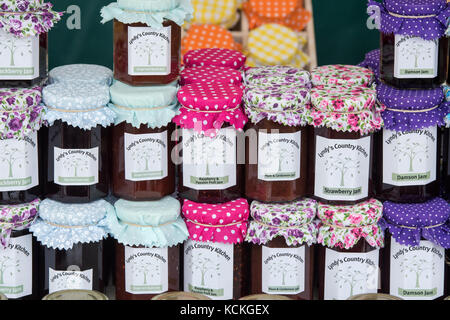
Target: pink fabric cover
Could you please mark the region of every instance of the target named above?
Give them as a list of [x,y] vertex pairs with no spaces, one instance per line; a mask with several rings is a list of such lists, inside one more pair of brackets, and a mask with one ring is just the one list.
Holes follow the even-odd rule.
[[183,86],[190,84],[197,83],[223,83],[232,84],[240,86],[242,81],[242,76],[241,72],[231,68],[226,67],[208,66],[200,66],[198,67],[186,68],[181,72],[180,77],[180,84]]
[[184,64],[186,67],[209,66],[218,66],[227,67],[239,70],[245,65],[246,59],[245,55],[236,50],[217,48],[208,48],[204,49],[191,50],[184,55]]

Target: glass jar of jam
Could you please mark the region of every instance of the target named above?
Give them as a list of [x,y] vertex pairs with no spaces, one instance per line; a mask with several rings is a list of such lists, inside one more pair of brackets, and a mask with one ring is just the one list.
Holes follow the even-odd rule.
[[114,209],[106,200],[99,200],[85,204],[67,204],[48,199],[44,199],[40,205],[39,210],[39,218],[29,229],[41,244],[39,256],[39,276],[40,296],[66,289],[79,289],[103,291],[104,287],[103,270],[104,266],[103,245],[103,240],[108,234],[105,222],[106,214]]
[[43,109],[41,105],[41,87],[35,87],[28,89],[0,89],[0,115],[3,120],[0,125],[0,150],[2,150],[0,157],[0,204],[19,204],[31,201],[43,195],[44,167],[42,164],[43,149],[45,145],[46,132],[45,128],[41,128],[42,123]]
[[112,164],[112,172],[113,192],[115,196],[133,201],[157,200],[175,192],[175,164],[171,159],[173,148],[175,143],[172,134],[175,126],[171,121],[178,111],[178,104],[176,96],[178,84],[174,83],[163,86],[141,87],[132,87],[117,81],[110,88],[112,102],[109,107],[117,114],[115,125],[112,130],[113,151]]
[[36,240],[28,230],[36,218],[40,201],[38,198],[31,202],[15,205],[0,205],[0,243],[0,293],[5,294],[10,299],[33,300],[38,299],[38,251],[39,247]]
[[314,249],[313,245],[317,237],[317,228],[314,222],[316,215],[316,201],[309,199],[304,200],[280,204],[271,204],[253,201],[251,205],[251,215],[253,219],[250,223],[246,238],[246,241],[251,243],[251,252],[250,257],[252,274],[250,294],[256,294],[263,293],[284,295],[294,299],[313,300]]
[[146,86],[156,84],[167,84],[177,80],[179,73],[181,49],[181,25],[192,17],[193,10],[189,1],[143,1],[135,2],[118,1],[102,8],[101,13],[103,18],[102,23],[109,21],[114,19],[114,78],[133,86]]
[[435,198],[424,203],[416,203],[404,204],[387,201],[384,204],[384,216],[380,224],[388,230],[386,236],[386,243],[383,256],[382,291],[406,300],[432,300],[442,298],[447,294],[448,276],[446,262],[446,249],[450,249],[450,234],[447,227],[450,217],[450,207],[444,199]]
[[314,128],[310,140],[312,144],[309,162],[311,167],[309,179],[310,195],[324,203],[343,204],[351,204],[368,199],[372,194],[372,174],[373,145],[372,132],[382,128],[383,122],[380,112],[383,108],[376,103],[376,90],[367,87],[319,86],[313,88],[311,92],[311,106],[306,106],[305,117]]
[[90,64],[72,64],[68,65],[65,65],[54,68],[49,72],[49,83],[76,83],[85,82],[90,83],[110,86],[113,80],[113,72],[108,68],[100,65]]
[[442,120],[447,112],[447,106],[441,89],[405,90],[399,90],[381,83],[377,88],[377,96],[380,102],[386,106],[383,116],[385,127],[375,135],[375,148],[377,156],[374,162],[374,182],[377,199],[399,202],[424,202],[439,195],[441,164],[440,156],[441,152],[441,134],[438,126],[442,124]]
[[318,216],[320,220],[317,242],[323,245],[319,248],[318,259],[319,300],[344,300],[357,294],[366,293],[377,293],[379,286],[380,249],[384,244],[384,232],[382,232],[378,222],[382,215],[382,203],[374,199],[372,199],[352,206],[318,204]]
[[211,203],[226,202],[242,196],[244,185],[244,151],[241,147],[243,140],[242,130],[247,120],[240,106],[242,98],[242,89],[231,84],[219,84],[215,83],[209,84],[197,83],[184,86],[178,91],[178,99],[182,105],[179,115],[175,116],[173,120],[180,128],[177,132],[174,160],[178,166],[179,177],[178,190],[180,197],[194,201]]
[[214,204],[197,203],[189,200],[184,200],[183,213],[189,233],[189,238],[184,244],[183,252],[184,274],[184,291],[203,294],[214,300],[225,300],[236,299],[248,295],[248,288],[250,272],[248,245],[244,240],[247,230],[249,211],[248,203],[245,199],[241,198],[226,203]]
[[90,202],[107,196],[109,191],[110,163],[109,165],[110,145],[109,125],[114,122],[115,113],[106,106],[109,101],[109,88],[105,85],[82,83],[55,83],[44,88],[43,93],[44,102],[48,110],[45,117],[49,124],[48,133],[48,153],[47,158],[48,168],[46,190],[47,197],[63,202],[72,203]]
[[111,235],[116,239],[116,268],[115,272],[116,300],[148,300],[159,294],[170,291],[179,291],[181,287],[181,254],[182,244],[188,237],[186,226],[180,215],[180,202],[173,197],[166,197],[157,201],[144,201],[134,202],[121,199],[115,203],[115,211],[109,212],[108,223]]
[[446,22],[449,16],[446,0],[435,0],[426,2],[403,0],[384,0],[381,4],[371,1],[369,5],[375,5],[379,7],[378,14],[382,13],[379,18],[381,22],[380,28],[381,36],[381,80],[385,83],[398,88],[412,89],[425,88],[437,88],[445,82],[448,59],[448,40],[444,34],[447,27]]

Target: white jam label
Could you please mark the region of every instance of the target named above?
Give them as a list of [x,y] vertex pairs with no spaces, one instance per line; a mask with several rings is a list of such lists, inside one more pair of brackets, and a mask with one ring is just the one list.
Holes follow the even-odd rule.
[[152,75],[168,75],[171,71],[171,27],[170,26],[159,29],[155,29],[148,27],[128,27],[128,73],[133,76]]
[[426,40],[419,37],[407,35],[397,35],[395,37],[395,47],[394,70],[394,77],[399,78],[433,78],[437,76],[438,72],[439,39],[433,40]]
[[437,127],[430,127],[432,128],[409,131],[394,131],[383,129],[383,183],[399,186],[425,185],[436,180],[437,131]]
[[183,160],[183,186],[198,190],[213,190],[226,189],[236,185],[236,161],[237,163],[236,148],[237,138],[235,129],[230,128],[219,130],[218,134],[213,138],[198,133],[191,129],[183,129],[183,140],[182,144]]
[[324,300],[345,300],[353,295],[369,293],[377,293],[379,282],[379,249],[364,253],[340,252],[326,248],[325,251],[325,273]]
[[37,133],[34,132],[20,140],[16,139],[8,139],[0,140],[0,192],[7,191],[20,191],[27,190],[36,186],[39,184],[38,167],[38,148]]
[[205,295],[215,300],[228,300],[233,298],[233,286],[234,248],[234,244],[229,244],[206,242],[200,242],[189,240],[184,245],[184,291],[198,293]]
[[292,295],[302,293],[305,289],[305,245],[297,248],[270,248],[262,245],[262,292],[269,294],[285,294]]
[[52,293],[56,291],[76,289],[89,290],[93,290],[93,270],[91,269],[84,271],[76,271],[80,269],[78,266],[69,266],[67,271],[59,271],[49,268],[49,293]]
[[266,181],[288,181],[295,180],[300,178],[301,139],[301,131],[293,133],[268,134],[263,132],[259,132],[258,137],[258,179]]
[[39,76],[39,36],[31,37],[18,38],[0,29],[0,80],[30,80]]
[[355,201],[364,198],[368,196],[371,143],[371,137],[366,137],[358,139],[328,139],[317,135],[316,140],[315,171],[315,187],[314,194],[318,197],[329,200],[350,201]]
[[156,294],[168,291],[168,248],[134,248],[125,246],[125,284],[126,292],[133,294]]
[[32,294],[33,273],[32,242],[32,234],[19,237],[11,238],[7,247],[0,246],[0,293],[5,294],[8,298],[15,299],[27,296]]
[[168,176],[168,147],[167,130],[161,133],[139,134],[134,134],[124,133],[124,140],[125,168],[125,176],[126,180],[135,181],[160,180]]
[[76,186],[77,185],[92,185],[98,183],[99,179],[99,159],[98,161],[99,148],[97,147],[90,149],[61,149],[57,147],[54,147],[54,183],[60,185]]
[[419,246],[406,246],[398,243],[392,238],[390,257],[390,294],[409,300],[430,300],[438,298],[444,295],[445,254],[445,249],[428,241],[420,241]]

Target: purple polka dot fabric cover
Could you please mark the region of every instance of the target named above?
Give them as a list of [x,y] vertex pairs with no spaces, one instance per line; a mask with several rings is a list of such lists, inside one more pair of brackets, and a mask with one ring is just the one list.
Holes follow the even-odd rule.
[[[386,106],[386,110],[382,114],[385,128],[391,130],[401,131],[426,128],[432,126],[440,126],[444,125],[444,118],[450,110],[450,102],[445,101],[443,92],[441,88],[417,90],[403,90],[394,88],[382,83],[377,86],[377,97],[380,102]],[[389,109],[402,110],[407,111],[416,110],[419,112],[402,112],[389,110]],[[420,110],[432,109],[428,111],[420,111]],[[431,109],[437,106],[439,107]]]
[[394,239],[400,244],[414,246],[419,245],[421,238],[428,240],[446,249],[450,248],[450,205],[443,198],[435,198],[427,202],[416,204],[397,203],[386,201],[384,205],[383,217],[379,223],[382,228],[389,231]]
[[[381,21],[380,30],[384,33],[392,33],[396,34],[418,36],[426,40],[432,40],[440,38],[444,35],[447,27],[447,20],[450,15],[450,8],[445,0],[384,0],[382,4],[374,0],[369,0],[368,5],[380,7]],[[412,18],[408,16],[428,16],[432,15],[431,17],[417,18]],[[401,15],[406,17],[399,17],[393,15]]]
[[365,59],[360,63],[359,62],[358,66],[370,69],[374,74],[375,76],[375,83],[378,84],[380,83],[380,49],[376,49],[369,52],[365,55]]

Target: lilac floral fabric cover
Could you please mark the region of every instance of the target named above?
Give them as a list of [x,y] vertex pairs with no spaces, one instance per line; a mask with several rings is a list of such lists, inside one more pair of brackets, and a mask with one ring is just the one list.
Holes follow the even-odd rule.
[[380,49],[376,49],[369,52],[365,55],[365,58],[358,66],[370,69],[374,74],[375,78],[375,83],[378,84],[380,83]]
[[383,229],[387,229],[395,240],[402,245],[416,246],[420,244],[421,237],[447,249],[450,249],[450,205],[443,198],[435,198],[424,203],[413,204],[397,203],[386,201],[384,207],[383,217],[380,221],[380,225]]
[[311,91],[311,104],[305,106],[305,119],[308,124],[317,127],[326,127],[337,131],[350,132],[359,132],[362,134],[367,134],[378,130],[382,128],[383,124],[381,113],[384,109],[383,105],[376,102],[376,90],[367,87],[357,86],[338,86],[328,85],[314,87]]
[[[447,27],[447,20],[450,15],[450,8],[445,0],[384,0],[382,4],[374,0],[369,0],[369,6],[376,6],[380,8],[381,20],[380,31],[387,34],[391,33],[405,35],[417,36],[427,40],[433,40],[443,36]],[[413,18],[409,16],[418,16],[421,18]]]
[[246,241],[259,245],[263,245],[277,237],[284,237],[287,245],[292,246],[300,245],[304,243],[311,245],[316,242],[317,234],[317,226],[314,221],[316,216],[317,202],[311,199],[302,200],[285,203],[274,204],[268,203],[264,203],[257,201],[252,202],[250,210],[253,221],[250,222],[246,237]]
[[43,122],[44,109],[41,105],[41,87],[35,87],[28,89],[17,88],[5,89],[0,89],[0,139],[13,139],[11,138],[21,139],[33,132],[39,130]]
[[274,86],[272,85],[287,86],[292,85],[302,87],[311,87],[311,76],[309,72],[304,70],[287,66],[265,66],[263,67],[258,67],[250,68],[245,71],[244,78],[244,83],[249,86],[253,85],[256,86]]
[[8,246],[11,233],[14,230],[22,230],[30,227],[37,217],[40,200],[36,199],[31,202],[22,204],[14,205],[0,205],[0,248]]
[[[449,111],[450,102],[445,101],[443,92],[441,88],[416,90],[403,90],[394,88],[384,84],[380,84],[377,88],[377,97],[380,102],[386,106],[386,110],[382,114],[384,120],[385,128],[387,129],[399,131],[418,129],[439,125],[440,126],[444,124],[443,120]],[[405,110],[405,112],[397,111],[398,110]],[[430,110],[428,111],[420,111],[422,110]]]
[[319,227],[317,242],[330,248],[350,249],[356,245],[360,239],[364,238],[370,246],[377,248],[384,247],[384,234],[378,223],[382,216],[383,204],[379,201],[375,199],[371,199],[355,205],[328,205],[319,203],[318,208],[318,217],[321,221]]
[[63,14],[55,11],[51,8],[54,6],[50,3],[45,3],[41,0],[2,0],[0,3],[0,28],[18,37],[25,37],[36,36],[49,31],[61,18]]

